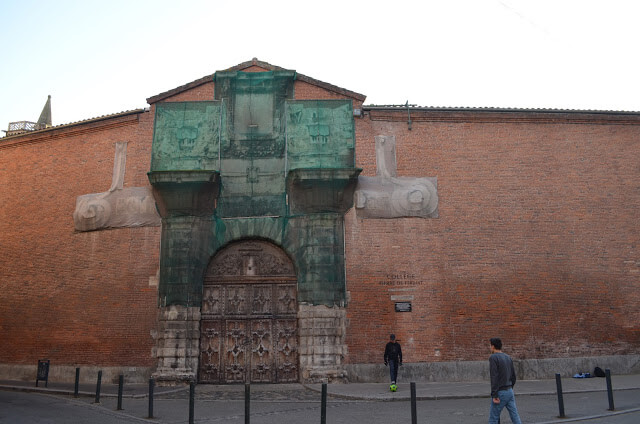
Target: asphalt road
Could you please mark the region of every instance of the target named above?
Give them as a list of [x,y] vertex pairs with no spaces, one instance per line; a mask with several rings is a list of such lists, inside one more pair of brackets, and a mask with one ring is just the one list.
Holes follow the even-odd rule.
[[[123,411],[116,411],[116,397],[102,398],[100,404],[93,403],[94,399],[87,397],[77,399],[69,396],[9,391],[0,391],[0,423],[38,424],[45,423],[85,423],[98,424],[150,422],[173,424],[189,422],[189,406],[188,391],[154,399],[154,419],[148,419],[148,399],[123,399]],[[615,391],[616,415],[587,419],[597,410],[599,414],[608,414],[608,399],[603,392],[570,394],[564,396],[566,419],[557,419],[558,412],[557,397],[548,395],[517,396],[517,403],[523,423],[579,422],[605,424],[636,424],[640,422],[640,389]],[[410,401],[395,401],[349,400],[328,398],[326,424],[367,424],[412,423]],[[288,396],[279,396],[272,399],[258,398],[250,403],[250,422],[256,424],[285,424],[320,423],[320,398],[317,393],[306,391],[297,395],[294,400],[287,400]],[[461,399],[426,400],[417,402],[417,423],[460,424],[487,423],[489,400],[481,398]],[[211,399],[202,393],[196,398],[194,410],[194,423],[245,423],[245,404],[243,400],[230,399],[222,400]],[[503,411],[502,423],[509,423],[508,414]]]

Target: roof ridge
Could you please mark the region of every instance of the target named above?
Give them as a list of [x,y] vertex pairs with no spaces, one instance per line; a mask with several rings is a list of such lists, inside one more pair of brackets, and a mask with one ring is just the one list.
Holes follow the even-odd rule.
[[[521,112],[544,113],[581,113],[604,114],[615,114],[636,115],[640,114],[640,111],[612,110],[586,109],[541,108],[511,107],[475,106],[422,106],[409,104],[409,109],[414,110],[445,111],[449,112],[456,111],[483,112]],[[366,110],[406,110],[408,105],[404,104],[384,105],[366,104],[361,107]]]
[[[296,79],[312,84],[333,92],[361,101],[366,100],[366,95],[361,94],[302,74],[297,73],[297,71],[285,68],[262,61],[254,57],[250,60],[219,71],[220,72],[241,71],[253,66],[257,66],[265,69],[268,71],[295,71],[296,73]],[[215,73],[203,77],[186,84],[150,97],[146,99],[149,104],[156,103],[167,98],[181,93],[185,91],[206,83],[213,81]]]

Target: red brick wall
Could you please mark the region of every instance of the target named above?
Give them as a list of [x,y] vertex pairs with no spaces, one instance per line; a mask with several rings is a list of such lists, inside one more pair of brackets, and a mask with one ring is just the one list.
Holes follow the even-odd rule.
[[[640,352],[640,263],[638,257],[640,201],[639,164],[640,116],[435,111],[412,112],[413,128],[408,131],[406,112],[373,112],[356,120],[357,165],[364,168],[363,175],[375,175],[374,135],[397,135],[398,176],[438,176],[439,219],[359,219],[353,210],[346,217],[346,252],[349,325],[347,339],[350,363],[378,362],[389,332],[395,332],[402,343],[407,362],[486,359],[488,337],[503,336],[507,350],[518,358],[608,355]],[[158,270],[160,227],[75,233],[72,218],[76,196],[107,191],[112,181],[115,142],[128,140],[125,187],[148,186],[154,106],[150,112],[106,119],[0,141],[0,341],[0,363],[33,364],[45,356],[57,365],[114,365],[153,366],[151,329],[155,328],[157,288],[148,282]],[[295,81],[296,99],[329,99],[341,96],[303,81]],[[212,81],[171,97],[164,101],[211,100],[214,86]],[[413,296],[411,313],[395,313],[393,296]]]
[[343,99],[349,99],[353,100],[353,108],[361,108],[362,102],[351,98],[345,95],[340,94],[309,83],[304,81],[296,80],[294,84],[294,98],[297,100],[313,100],[318,99],[322,100]]
[[[294,83],[294,96],[296,100],[319,99],[325,100],[334,99],[344,99],[350,97],[316,86],[304,81],[296,80]],[[215,83],[212,81],[198,86],[194,88],[174,94],[161,100],[162,101],[182,102],[183,101],[209,101],[214,99],[215,91]],[[251,66],[241,72],[263,72],[266,70],[257,66]],[[354,100],[354,108],[362,106],[362,102]]]
[[[375,175],[374,135],[396,135],[398,176],[438,176],[439,219],[404,218],[399,220],[359,219],[352,210],[346,217],[347,286],[350,292],[348,342],[350,363],[378,362],[389,332],[396,332],[408,362],[486,359],[489,337],[500,336],[516,358],[587,356],[640,353],[640,272],[639,251],[640,185],[637,153],[640,147],[640,123],[637,116],[624,124],[593,115],[590,123],[578,116],[554,114],[538,118],[535,113],[509,113],[483,117],[483,113],[412,113],[413,129],[408,131],[406,112],[396,112],[394,120],[357,119],[357,155],[364,175]],[[412,313],[395,313],[392,296],[413,296]],[[374,119],[380,119],[381,112],[373,112]]]
[[194,101],[210,101],[214,100],[215,88],[215,84],[212,77],[211,82],[204,83],[192,89],[178,93],[172,96],[166,98],[161,101],[179,102]]
[[155,276],[158,268],[160,227],[121,229],[80,233],[74,231],[73,214],[76,196],[107,191],[111,185],[116,141],[128,141],[126,169],[124,187],[149,185],[146,174],[149,168],[151,140],[151,113],[141,113],[95,123],[83,124],[0,141],[0,230],[1,238],[0,273],[0,339],[3,347],[0,351],[0,363],[36,365],[38,359],[49,358],[53,365],[115,365],[152,366],[151,349],[154,344],[149,332],[155,327],[157,287],[149,285],[149,277]]

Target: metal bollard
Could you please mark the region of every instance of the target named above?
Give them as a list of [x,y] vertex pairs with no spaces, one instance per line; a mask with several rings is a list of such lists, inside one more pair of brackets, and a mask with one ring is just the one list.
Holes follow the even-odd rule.
[[121,375],[119,375],[118,392],[117,409],[118,410],[123,410],[122,405],[123,389],[124,377],[121,373]]
[[321,402],[321,424],[326,424],[326,417],[327,395],[327,383],[322,383]]
[[80,368],[76,368],[75,382],[74,391],[74,397],[79,397],[79,382]]
[[95,403],[100,403],[100,396],[101,384],[102,374],[102,370],[100,370],[99,372],[98,370],[98,375],[97,379],[96,390]]
[[148,414],[148,418],[154,418],[153,413],[153,399],[154,387],[155,383],[153,378],[149,378],[149,393]]
[[416,395],[416,383],[411,381],[410,385],[411,397],[411,410],[412,424],[417,424],[417,416]]
[[559,418],[565,418],[564,404],[563,399],[561,376],[560,374],[556,373],[556,377],[557,393],[559,408]]
[[195,393],[195,389],[196,383],[192,381],[190,384],[189,405],[189,424],[194,424],[194,415]]
[[614,405],[613,392],[611,378],[611,374],[610,369],[605,369],[605,373],[607,388],[609,405],[609,409],[610,411],[614,411],[615,409]]
[[246,382],[245,387],[245,424],[250,424],[250,384]]

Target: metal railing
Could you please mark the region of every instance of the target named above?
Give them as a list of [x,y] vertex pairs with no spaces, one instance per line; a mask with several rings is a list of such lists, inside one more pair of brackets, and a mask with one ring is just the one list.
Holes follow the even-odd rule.
[[34,122],[26,121],[19,121],[15,122],[10,122],[9,124],[8,131],[33,131],[39,129],[41,129],[41,125]]

